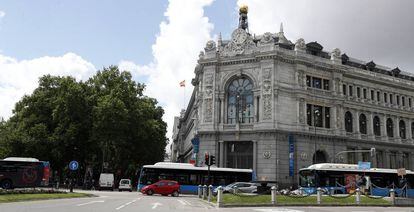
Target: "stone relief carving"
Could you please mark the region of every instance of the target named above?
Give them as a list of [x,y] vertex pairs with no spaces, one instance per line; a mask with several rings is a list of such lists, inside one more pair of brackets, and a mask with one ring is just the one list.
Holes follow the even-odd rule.
[[253,39],[245,30],[238,28],[239,29],[234,30],[232,34],[232,40],[226,45],[221,53],[224,56],[233,56],[240,55],[246,53],[251,53],[256,49],[256,45],[253,41]]
[[299,120],[300,124],[305,124],[305,113],[304,115],[305,111],[304,113],[305,109],[305,102],[304,98],[300,98],[299,105]]
[[295,46],[295,51],[304,51],[306,50],[306,46],[305,41],[303,38],[300,38],[296,41]]
[[331,60],[341,60],[341,53],[340,49],[336,48],[331,52]]
[[204,79],[204,87],[205,85],[204,92],[204,109],[205,107],[204,114],[204,122],[210,122],[212,121],[213,109],[213,74],[209,73],[210,74],[205,74]]
[[206,47],[204,48],[206,52],[208,51],[212,51],[216,49],[216,44],[213,40],[209,40],[206,44]]
[[273,38],[272,33],[268,32],[267,32],[263,34],[261,40],[260,39],[259,44],[264,45],[269,44],[273,42]]
[[264,120],[271,119],[272,115],[272,88],[271,73],[271,69],[269,68],[265,69],[263,69],[262,74],[262,78],[263,84],[262,82],[263,108],[264,106],[263,114],[263,118]]

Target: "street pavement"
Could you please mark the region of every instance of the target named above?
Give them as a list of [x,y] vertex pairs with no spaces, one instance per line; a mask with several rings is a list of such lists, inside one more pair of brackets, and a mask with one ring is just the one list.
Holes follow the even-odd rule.
[[108,212],[112,211],[119,212],[132,212],[186,211],[199,212],[208,211],[251,212],[330,212],[334,211],[343,212],[414,212],[414,208],[378,207],[269,207],[231,208],[217,208],[200,200],[196,196],[188,195],[181,195],[180,197],[162,196],[156,195],[152,196],[148,196],[135,192],[110,192],[88,191],[88,193],[93,193],[99,197],[68,199],[34,201],[10,203],[6,203],[0,204],[0,212]]

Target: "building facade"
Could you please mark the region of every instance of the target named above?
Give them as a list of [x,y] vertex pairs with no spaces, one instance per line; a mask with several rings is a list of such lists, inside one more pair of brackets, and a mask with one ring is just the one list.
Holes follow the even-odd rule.
[[[256,172],[258,179],[274,180],[285,186],[296,184],[298,170],[315,163],[330,162],[356,163],[360,161],[370,161],[374,167],[414,169],[414,141],[414,76],[396,68],[392,69],[370,62],[364,62],[343,54],[337,48],[329,52],[324,50],[322,45],[316,42],[305,43],[304,39],[298,39],[294,44],[285,37],[282,26],[279,32],[253,36],[248,29],[247,8],[241,8],[238,28],[234,30],[230,40],[208,41],[203,52],[200,53],[193,81],[194,89],[186,111],[181,115],[173,142],[176,148],[176,162],[187,162],[195,158],[197,165],[202,166],[205,151],[215,155],[218,167],[251,168]],[[376,154],[371,157],[370,153],[339,153],[343,151],[365,150],[376,147]],[[195,154],[192,141],[196,137],[199,141],[199,152]]]

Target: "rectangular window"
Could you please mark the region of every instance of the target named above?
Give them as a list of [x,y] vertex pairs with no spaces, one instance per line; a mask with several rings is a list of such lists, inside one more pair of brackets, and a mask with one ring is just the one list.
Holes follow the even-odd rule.
[[310,76],[306,76],[306,83],[307,87],[311,87],[311,77]]
[[360,98],[361,97],[360,92],[360,87],[357,87],[357,97]]
[[353,96],[353,86],[351,85],[349,85],[349,96]]
[[257,99],[257,103],[256,116],[256,121],[259,122],[259,118],[260,112],[259,107],[260,109],[260,98],[258,95]]
[[390,94],[390,104],[393,104],[393,96],[394,95]]
[[374,100],[375,96],[374,98],[374,91],[372,89],[370,93],[371,95],[371,100]]
[[405,107],[405,97],[404,96],[400,97],[403,99],[401,99],[402,103],[402,106]]
[[330,109],[329,107],[325,107],[325,128],[330,128]]
[[409,106],[411,109],[412,105],[412,99],[411,98],[407,99],[409,100]]
[[329,86],[329,80],[325,79],[323,79],[323,86],[324,90],[329,90],[330,88],[329,89],[330,84]]
[[377,101],[380,102],[380,93],[381,92],[377,91]]
[[398,107],[400,104],[400,100],[399,95],[396,95],[396,99]]
[[388,97],[387,93],[384,93],[384,102],[387,103],[388,101],[387,95]]
[[312,106],[311,104],[307,104],[307,113],[306,111],[307,119],[307,124],[310,126],[312,126]]
[[347,91],[346,86],[347,88],[346,84],[343,84],[343,89],[342,87],[343,91],[343,95],[347,95]]
[[322,82],[321,78],[313,77],[312,78],[312,84],[314,88],[316,88],[321,89],[322,87]]
[[363,92],[363,98],[366,99],[367,99],[367,91],[364,87]]

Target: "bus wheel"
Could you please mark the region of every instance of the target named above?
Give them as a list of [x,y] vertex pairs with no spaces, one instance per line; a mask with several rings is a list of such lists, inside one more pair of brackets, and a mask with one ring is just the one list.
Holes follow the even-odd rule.
[[0,185],[1,185],[0,187],[4,189],[11,189],[12,187],[12,181],[8,179],[6,179],[2,181]]
[[148,195],[153,195],[153,191],[151,190],[149,190],[145,193]]

